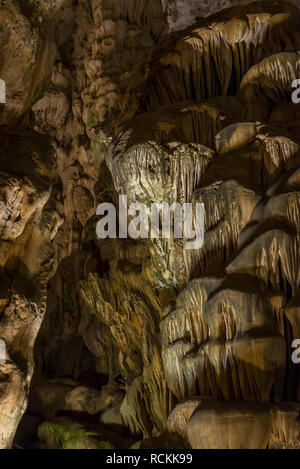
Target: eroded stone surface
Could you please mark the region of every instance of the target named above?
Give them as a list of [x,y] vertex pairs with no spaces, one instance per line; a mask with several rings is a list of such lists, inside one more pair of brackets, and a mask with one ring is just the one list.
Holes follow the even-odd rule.
[[[34,365],[33,348],[36,341],[34,389],[46,390],[51,378],[69,377],[76,386],[69,394],[46,391],[50,413],[43,418],[51,418],[59,411],[98,414],[104,423],[127,426],[133,433],[147,440],[141,446],[160,444],[167,429],[187,439],[193,448],[298,447],[299,432],[297,418],[300,383],[298,367],[290,361],[292,339],[299,338],[299,177],[298,108],[291,103],[291,81],[299,75],[299,10],[284,2],[237,2],[233,1],[195,2],[191,0],[81,1],[26,1],[0,2],[1,77],[7,83],[7,104],[0,104],[0,266],[0,337],[7,346],[7,363],[0,363],[0,447],[10,447],[19,421],[25,409]],[[157,202],[204,203],[206,213],[204,246],[199,252],[185,250],[184,240],[97,240],[95,210],[100,202],[118,202],[118,194],[126,194],[130,202]],[[38,434],[48,447],[94,447],[103,440],[115,445],[116,439],[88,435],[81,425],[68,421],[42,423]],[[239,4],[219,14],[214,13],[233,4]],[[58,424],[61,437],[54,439]]]

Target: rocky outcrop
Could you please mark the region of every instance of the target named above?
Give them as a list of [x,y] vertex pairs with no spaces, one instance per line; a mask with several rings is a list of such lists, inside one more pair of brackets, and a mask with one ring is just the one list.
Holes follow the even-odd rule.
[[193,449],[259,449],[267,447],[271,449],[280,448],[298,448],[299,444],[299,404],[294,403],[268,404],[257,404],[246,402],[216,402],[209,398],[191,398],[179,402],[170,415],[167,423],[169,431],[173,434],[177,434],[187,440]]
[[[141,262],[141,274],[160,294],[159,322],[163,371],[169,393],[165,398],[165,404],[195,395],[208,396],[219,401],[220,412],[225,412],[224,422],[234,422],[236,401],[252,402],[253,418],[243,404],[236,414],[242,429],[236,432],[232,423],[233,438],[223,426],[219,440],[212,429],[212,441],[188,439],[193,447],[265,447],[270,443],[263,417],[255,417],[255,403],[271,403],[296,398],[297,379],[290,358],[290,345],[294,338],[284,305],[298,292],[298,205],[297,183],[290,189],[283,189],[287,175],[298,171],[299,146],[295,137],[272,126],[267,119],[274,105],[291,99],[291,83],[298,73],[297,53],[286,52],[287,47],[297,51],[299,39],[290,6],[284,6],[282,12],[270,3],[268,11],[260,12],[265,5],[247,7],[247,16],[243,17],[242,9],[232,10],[208,27],[199,23],[156,50],[146,78],[146,87],[142,101],[150,113],[134,119],[114,141],[105,156],[116,191],[127,196],[131,202],[143,202],[149,207],[152,202],[202,202],[205,206],[206,220],[204,246],[199,252],[186,251],[183,244],[174,240],[150,240],[146,245],[150,252],[148,258]],[[127,391],[123,416],[134,430],[132,418],[141,423],[143,400],[147,411],[142,430],[146,436],[149,431],[149,404],[146,397],[148,376],[143,374]],[[123,276],[120,262],[117,271],[111,257],[110,286]],[[247,433],[250,418],[260,429],[256,441],[250,442]],[[196,418],[189,434],[201,439],[201,427]],[[108,318],[108,295],[104,299],[105,314],[97,304],[98,315]],[[114,307],[109,317],[116,317],[120,310]],[[134,410],[128,411],[129,400],[133,401]],[[270,429],[271,415],[268,411],[266,418]],[[236,98],[227,98],[227,108],[224,96],[234,94]],[[122,341],[129,336],[127,325]],[[133,305],[135,315],[141,306]],[[156,393],[151,380],[152,397]],[[152,398],[150,415],[154,413]],[[277,43],[281,33],[283,42]],[[294,316],[292,323],[299,322]]]

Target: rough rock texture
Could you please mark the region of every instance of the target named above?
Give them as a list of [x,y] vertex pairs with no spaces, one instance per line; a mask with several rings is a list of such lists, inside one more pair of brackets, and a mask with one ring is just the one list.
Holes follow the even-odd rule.
[[0,161],[1,167],[1,216],[0,220],[1,232],[0,250],[1,266],[0,336],[6,347],[6,362],[0,361],[0,392],[1,400],[0,423],[0,447],[10,446],[19,421],[26,408],[26,400],[34,368],[33,348],[46,308],[47,284],[52,267],[53,248],[51,242],[56,230],[59,218],[51,193],[51,187],[55,180],[55,175],[53,170],[54,156],[49,141],[35,133],[7,131],[3,129],[1,135]]
[[[299,367],[291,362],[292,340],[300,338],[299,201],[300,181],[299,106],[291,103],[292,81],[300,76],[299,2],[261,2],[173,0],[0,0],[0,77],[7,85],[6,104],[0,104],[0,294],[0,338],[6,345],[6,362],[0,362],[0,448],[10,448],[21,417],[30,403],[18,431],[24,434],[26,421],[44,420],[38,431],[41,447],[62,448],[121,447],[125,431],[144,441],[135,447],[171,446],[201,448],[299,448],[299,416],[300,382]],[[118,204],[118,194],[127,194],[129,203],[143,202],[149,211],[152,203],[203,203],[205,207],[205,237],[202,249],[187,251],[184,239],[96,239],[96,206],[103,201]],[[105,426],[114,427],[120,434],[110,433]]]

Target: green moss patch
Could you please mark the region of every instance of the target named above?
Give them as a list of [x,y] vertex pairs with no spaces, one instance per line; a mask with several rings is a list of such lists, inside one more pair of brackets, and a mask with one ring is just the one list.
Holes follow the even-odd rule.
[[38,434],[40,440],[44,442],[47,448],[52,449],[114,449],[113,445],[108,441],[104,439],[100,432],[90,431],[80,424],[66,418],[58,417],[58,418],[45,422],[39,427]]

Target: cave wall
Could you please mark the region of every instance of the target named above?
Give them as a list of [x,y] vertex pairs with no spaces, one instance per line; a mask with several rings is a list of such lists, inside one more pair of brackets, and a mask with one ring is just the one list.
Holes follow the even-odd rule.
[[[10,448],[19,422],[26,408],[29,393],[53,378],[70,378],[76,390],[81,374],[92,369],[109,380],[104,390],[110,397],[100,411],[113,408],[116,402],[123,424],[141,438],[154,438],[166,431],[180,435],[191,447],[294,447],[298,445],[299,369],[290,362],[292,340],[299,338],[299,145],[297,137],[300,109],[291,103],[291,82],[300,74],[299,2],[259,2],[154,0],[26,1],[0,1],[0,76],[7,84],[6,104],[0,104],[1,268],[0,337],[6,344],[6,363],[0,363],[0,447]],[[118,202],[118,194],[127,194],[129,202],[144,202],[148,208],[154,202],[203,202],[206,211],[205,242],[201,251],[187,251],[182,240],[97,240],[95,209],[100,202]],[[245,423],[250,417],[258,428],[251,440]],[[228,421],[237,422],[241,429],[234,435],[226,426]],[[210,426],[209,436],[201,438],[201,429]]]

